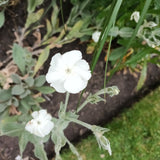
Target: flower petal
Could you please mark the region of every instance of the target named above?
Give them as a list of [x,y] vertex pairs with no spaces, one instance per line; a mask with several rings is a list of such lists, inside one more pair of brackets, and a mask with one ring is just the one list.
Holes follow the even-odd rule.
[[87,81],[83,80],[80,76],[75,74],[76,75],[72,75],[68,77],[64,83],[64,87],[66,90],[67,91],[70,93],[76,94],[77,93],[84,89],[87,85]]
[[82,76],[80,77],[87,81],[88,80],[91,78],[91,73],[89,69],[89,65],[85,60],[81,60],[77,62],[74,68],[74,72],[78,74],[80,76]]
[[82,59],[82,53],[78,50],[73,50],[68,52],[67,52],[62,55],[63,62],[68,66],[66,67],[71,67],[77,62]]
[[65,73],[61,72],[53,72],[49,71],[46,75],[46,81],[49,83],[54,83],[54,81],[58,81],[59,80],[64,81],[66,76]]
[[51,83],[50,86],[54,88],[57,92],[61,93],[65,93],[66,91],[66,89],[64,87],[64,81],[60,81],[56,80],[58,81],[54,81],[54,83]]

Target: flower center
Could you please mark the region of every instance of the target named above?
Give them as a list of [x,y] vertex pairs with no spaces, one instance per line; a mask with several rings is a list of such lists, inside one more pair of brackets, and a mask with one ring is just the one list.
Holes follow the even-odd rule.
[[64,71],[68,74],[70,74],[71,73],[71,69],[69,68],[68,68]]

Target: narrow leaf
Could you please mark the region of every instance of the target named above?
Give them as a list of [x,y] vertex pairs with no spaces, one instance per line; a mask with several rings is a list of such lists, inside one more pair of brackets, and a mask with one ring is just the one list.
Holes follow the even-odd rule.
[[42,52],[39,57],[34,69],[34,76],[36,74],[38,70],[42,67],[44,63],[48,58],[50,49],[48,48],[50,47],[46,47]]
[[13,52],[12,56],[13,54],[13,59],[16,64],[24,76],[25,72],[25,64],[26,66],[25,57],[25,53],[26,51],[19,45],[15,43],[13,46]]
[[48,86],[41,86],[43,87],[38,87],[34,88],[34,89],[39,91],[44,94],[49,94],[54,92],[55,90],[52,88]]
[[34,145],[35,149],[34,150],[35,156],[41,160],[48,160],[46,153],[44,149],[44,148],[43,144],[39,144],[41,143]]
[[136,90],[138,91],[142,88],[147,77],[147,62],[144,62],[143,68],[141,72],[140,78],[137,85]]
[[0,28],[4,25],[5,19],[4,11],[3,9],[0,13]]

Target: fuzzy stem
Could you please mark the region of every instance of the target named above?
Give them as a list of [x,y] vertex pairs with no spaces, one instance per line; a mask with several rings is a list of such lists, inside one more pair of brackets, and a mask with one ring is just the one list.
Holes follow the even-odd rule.
[[66,113],[68,102],[70,94],[68,91],[66,94],[66,96],[64,108],[64,112]]

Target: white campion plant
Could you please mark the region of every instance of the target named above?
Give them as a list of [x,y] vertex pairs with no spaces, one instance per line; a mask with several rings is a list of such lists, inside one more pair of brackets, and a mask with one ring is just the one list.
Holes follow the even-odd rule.
[[131,15],[130,20],[134,20],[137,24],[138,23],[140,16],[140,12],[138,11],[134,11]]
[[92,35],[92,39],[96,44],[98,42],[100,37],[101,33],[100,31],[95,31]]
[[[41,109],[38,111],[33,111],[30,118],[27,118],[27,123],[23,122],[22,126],[15,124],[14,129],[18,129],[23,131],[19,134],[20,141],[19,139],[20,156],[23,160],[23,152],[26,146],[29,141],[34,144],[34,153],[37,158],[41,160],[48,160],[47,155],[44,149],[44,144],[50,139],[53,141],[56,155],[55,160],[61,160],[60,150],[67,144],[71,150],[76,156],[78,160],[82,160],[82,157],[74,146],[65,136],[64,131],[68,126],[70,122],[78,124],[83,126],[87,128],[92,131],[95,136],[99,146],[99,148],[103,148],[103,149],[108,151],[111,156],[112,153],[109,141],[104,135],[105,132],[108,132],[108,129],[86,123],[78,119],[79,117],[78,113],[89,103],[96,104],[101,101],[105,101],[105,99],[99,96],[107,93],[111,97],[119,94],[119,89],[115,86],[109,87],[102,89],[94,94],[89,94],[84,101],[73,111],[67,111],[68,102],[70,93],[74,94],[78,93],[84,89],[87,85],[88,81],[91,77],[91,73],[89,65],[82,57],[82,53],[78,50],[75,50],[64,53],[62,56],[60,53],[55,54],[52,58],[48,72],[46,75],[46,80],[57,92],[62,93],[66,93],[66,98],[64,103],[60,101],[60,108],[58,114],[58,118],[52,117],[45,109]],[[2,130],[6,131],[6,127]],[[4,127],[8,126],[4,124]]]
[[32,134],[33,134],[40,137],[44,137],[49,134],[54,127],[54,123],[51,121],[52,117],[50,114],[48,114],[46,110],[42,110],[38,111],[31,112],[33,113],[31,114],[33,118],[33,119],[28,122],[25,127],[26,130]]
[[81,91],[85,88],[86,88],[88,81],[91,77],[91,73],[89,68],[89,64],[84,60],[82,58],[82,53],[78,50],[74,50],[67,52],[62,55],[59,53],[58,53],[52,57],[52,58],[48,72],[46,75],[46,79],[49,84],[58,92],[63,93],[67,92],[75,94],[80,92]]

